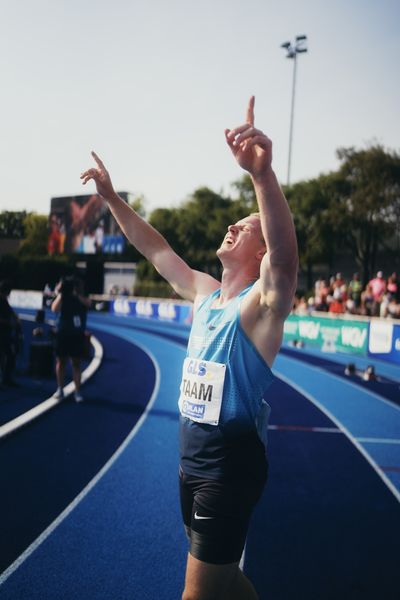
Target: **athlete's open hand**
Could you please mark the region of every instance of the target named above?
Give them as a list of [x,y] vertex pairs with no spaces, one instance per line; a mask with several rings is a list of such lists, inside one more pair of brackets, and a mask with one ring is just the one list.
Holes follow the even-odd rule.
[[92,179],[95,183],[98,194],[105,198],[105,199],[109,198],[115,194],[114,190],[109,173],[101,160],[93,150],[91,153],[97,165],[97,168],[91,168],[81,174],[80,178],[83,180],[84,185]]
[[253,95],[249,101],[246,116],[246,122],[245,124],[230,130],[226,128],[225,133],[227,142],[239,165],[250,173],[253,177],[258,178],[267,172],[271,165],[272,159],[272,142],[262,131],[254,128],[254,109],[255,99]]

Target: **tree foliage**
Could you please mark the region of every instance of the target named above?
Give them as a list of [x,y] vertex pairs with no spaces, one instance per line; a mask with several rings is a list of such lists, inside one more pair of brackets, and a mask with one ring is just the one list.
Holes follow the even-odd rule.
[[2,211],[0,214],[0,238],[23,239],[25,233],[24,222],[27,215],[26,211]]
[[142,217],[145,217],[146,213],[146,200],[144,195],[142,194],[135,194],[129,201],[128,203],[131,208]]
[[346,251],[353,256],[365,283],[375,269],[379,250],[387,249],[387,241],[400,233],[400,157],[397,153],[385,151],[381,146],[372,146],[362,150],[351,148],[342,148],[337,151],[341,164],[339,170],[308,181],[300,182],[284,189],[294,217],[299,249],[300,265],[307,274],[309,288],[312,283],[312,267],[317,263],[325,263],[332,270],[338,249]]
[[240,179],[233,182],[232,187],[237,193],[237,196],[235,198],[236,207],[242,214],[244,216],[253,212],[258,212],[258,206],[253,184],[251,178],[248,174],[244,174]]
[[25,232],[25,238],[21,244],[19,251],[19,255],[30,256],[42,256],[47,255],[48,224],[48,220],[47,216],[30,213],[26,215],[23,223]]
[[336,189],[338,193],[338,200],[333,217],[337,225],[341,230],[351,251],[363,274],[364,283],[376,268],[377,255],[379,250],[387,246],[386,242],[400,233],[400,155],[393,151],[387,151],[379,144],[362,150],[357,150],[353,148],[341,148],[336,152],[342,164],[336,176]]
[[330,265],[334,262],[335,250],[339,236],[331,216],[333,207],[335,203],[335,186],[332,176],[326,175],[318,178],[297,183],[285,189],[287,199],[293,215],[298,244],[300,266],[307,274],[307,287],[311,288],[313,277],[313,266],[318,263],[324,263]]

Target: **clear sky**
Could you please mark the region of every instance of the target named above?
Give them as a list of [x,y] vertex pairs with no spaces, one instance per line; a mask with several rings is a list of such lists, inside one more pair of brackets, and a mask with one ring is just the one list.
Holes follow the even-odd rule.
[[256,122],[274,141],[274,167],[280,181],[286,182],[293,64],[280,47],[282,42],[293,41],[297,34],[307,34],[309,53],[299,55],[298,63],[291,181],[307,179],[338,168],[335,151],[340,146],[362,147],[373,141],[398,151],[400,144],[400,80],[399,73],[400,39],[400,5],[397,0],[201,0],[0,0],[0,57],[1,73],[0,110],[1,210],[31,210],[48,214],[51,196],[89,193],[94,187],[81,188],[79,173],[91,164],[90,149],[95,149],[108,166],[116,188],[145,195],[147,210],[179,204],[199,186],[207,185],[218,192],[230,193],[230,183],[242,176],[224,142],[224,128],[242,124],[248,96],[256,95]]

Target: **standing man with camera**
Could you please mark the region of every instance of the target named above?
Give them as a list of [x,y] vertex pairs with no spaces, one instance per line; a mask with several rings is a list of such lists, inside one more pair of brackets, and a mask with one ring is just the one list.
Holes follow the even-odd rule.
[[59,313],[55,342],[57,389],[53,396],[61,401],[64,397],[63,390],[66,364],[69,358],[71,359],[76,402],[81,402],[83,398],[80,392],[81,376],[81,362],[85,349],[85,333],[87,310],[90,305],[90,300],[83,295],[81,282],[71,277],[65,277],[56,287],[56,297],[51,306],[51,311]]
[[193,270],[176,254],[163,237],[128,206],[115,192],[106,168],[96,154],[92,153],[97,165],[81,174],[84,185],[93,178],[100,195],[106,199],[112,212],[129,241],[149,260],[180,296],[194,302],[194,318],[180,386],[180,487],[182,515],[190,546],[187,564],[183,600],[227,599],[232,600],[255,600],[258,596],[252,584],[238,568],[244,546],[251,513],[262,492],[267,476],[265,445],[269,407],[263,396],[272,380],[271,366],[281,344],[284,321],[291,309],[296,286],[298,262],[296,238],[290,210],[272,168],[272,143],[264,133],[254,127],[254,96],[249,101],[245,124],[225,132],[226,141],[239,165],[251,175],[260,211],[230,225],[217,254],[223,266],[221,283],[207,274]]

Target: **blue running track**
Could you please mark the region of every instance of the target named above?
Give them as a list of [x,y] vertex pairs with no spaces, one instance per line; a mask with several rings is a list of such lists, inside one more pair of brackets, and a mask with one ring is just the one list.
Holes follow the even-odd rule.
[[[5,600],[103,599],[178,600],[182,590],[187,547],[180,519],[177,480],[178,450],[178,387],[188,328],[148,321],[91,314],[90,327],[104,347],[104,363],[83,388],[85,403],[77,406],[70,399],[22,429],[0,441],[0,462],[3,493],[0,498],[1,541],[0,597]],[[267,396],[272,409],[269,437],[270,476],[267,487],[254,515],[246,547],[244,566],[263,600],[397,599],[400,582],[398,563],[400,552],[400,408],[397,402],[398,369],[385,367],[384,380],[372,386],[342,376],[344,357],[284,348],[275,363],[276,380]]]

